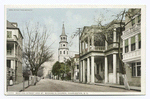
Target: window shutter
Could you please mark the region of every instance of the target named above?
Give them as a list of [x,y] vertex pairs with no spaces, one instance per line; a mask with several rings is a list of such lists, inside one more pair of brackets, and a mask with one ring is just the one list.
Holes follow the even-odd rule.
[[135,36],[131,38],[131,44],[134,44],[135,42]]
[[128,46],[128,39],[126,39],[125,42],[125,46]]

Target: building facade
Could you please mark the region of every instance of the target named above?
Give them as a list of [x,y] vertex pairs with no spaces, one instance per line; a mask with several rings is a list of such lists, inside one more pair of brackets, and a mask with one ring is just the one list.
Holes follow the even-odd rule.
[[6,45],[7,51],[7,63],[6,61],[7,67],[7,85],[11,84],[10,83],[10,80],[14,81],[13,82],[13,84],[22,82],[23,80],[22,65],[22,51],[23,45],[22,43],[23,37],[21,33],[19,28],[17,27],[17,23],[7,21],[7,47]]
[[123,62],[125,63],[126,69],[126,74],[128,79],[129,85],[137,86],[141,86],[141,10],[139,9],[129,9],[128,12],[132,17],[129,18],[129,17],[127,14],[125,18],[125,22],[127,25],[125,27],[125,31],[124,31],[122,36],[123,42]]
[[[80,66],[79,70],[80,74],[80,82],[85,83],[95,83],[97,82],[102,83],[106,83],[121,84],[122,82],[122,80],[120,78],[121,72],[122,74],[121,64],[118,57],[118,44],[114,43],[109,43],[104,40],[100,39],[103,35],[101,34],[102,30],[100,26],[85,26],[80,37]],[[119,32],[117,32],[117,31],[119,27],[119,21],[115,20],[108,24],[106,27],[107,30],[110,30],[109,37],[106,32],[106,36],[105,36],[109,41],[114,42],[118,42],[118,36]],[[122,44],[120,44],[120,47],[122,47]]]
[[62,29],[62,34],[60,35],[60,39],[58,51],[58,60],[59,62],[63,62],[66,61],[64,60],[68,58],[69,51],[67,39],[67,35],[65,34],[65,30],[64,23]]

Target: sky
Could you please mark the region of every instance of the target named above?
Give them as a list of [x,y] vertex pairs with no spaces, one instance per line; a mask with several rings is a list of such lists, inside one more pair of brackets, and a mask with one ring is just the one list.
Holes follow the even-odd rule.
[[54,52],[54,62],[51,63],[45,63],[45,65],[49,68],[51,68],[53,64],[53,63],[58,60],[58,50],[60,38],[58,37],[61,35],[62,31],[62,25],[64,21],[65,31],[66,35],[67,33],[68,38],[68,42],[71,42],[69,48],[69,52],[71,56],[74,56],[74,54],[79,52],[79,43],[78,36],[73,39],[70,37],[75,33],[73,32],[77,32],[77,28],[82,28],[85,26],[97,25],[96,19],[101,18],[102,20],[102,14],[104,17],[105,21],[103,21],[103,24],[105,24],[112,21],[115,17],[116,16],[111,16],[117,14],[124,9],[115,8],[111,9],[97,8],[29,8],[13,9],[9,8],[8,10],[7,8],[7,20],[11,22],[17,22],[21,32],[26,22],[30,22],[34,23],[38,22],[42,25],[46,25],[46,26],[50,31],[51,36],[50,37],[48,40],[48,44],[50,44],[53,42],[54,42],[51,48]]

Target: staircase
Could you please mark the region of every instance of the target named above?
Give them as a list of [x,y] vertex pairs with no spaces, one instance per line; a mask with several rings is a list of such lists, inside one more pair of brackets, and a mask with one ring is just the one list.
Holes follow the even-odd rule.
[[103,79],[99,74],[95,74],[96,79],[97,79],[96,83],[103,83]]

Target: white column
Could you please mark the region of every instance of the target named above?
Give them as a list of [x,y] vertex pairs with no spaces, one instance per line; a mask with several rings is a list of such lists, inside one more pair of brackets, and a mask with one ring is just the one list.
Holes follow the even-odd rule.
[[9,67],[13,69],[14,65],[14,60],[11,60],[11,67]]
[[107,56],[105,56],[105,83],[109,82],[108,81],[108,63]]
[[135,41],[136,51],[139,47],[138,40],[138,35],[136,35],[135,37]]
[[94,56],[91,56],[91,83],[94,83]]
[[88,52],[90,49],[90,37],[88,37]]
[[128,43],[129,49],[129,53],[131,50],[131,38],[129,38],[128,41],[129,45]]
[[[116,42],[116,27],[113,32],[113,42]],[[116,46],[116,43],[112,44],[115,46]]]
[[92,36],[92,48],[94,51],[94,33]]
[[83,83],[85,83],[85,60],[83,60]]
[[113,83],[116,83],[116,61],[117,63],[116,58],[116,54],[113,54]]
[[80,71],[79,69],[80,73],[79,71],[80,76],[80,80],[79,78],[80,82],[82,82],[82,61],[80,61]]
[[87,60],[87,83],[90,83],[90,61],[88,57]]

